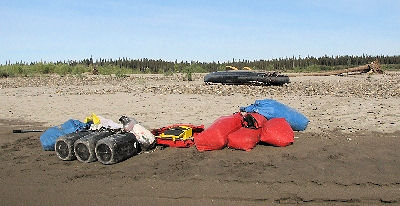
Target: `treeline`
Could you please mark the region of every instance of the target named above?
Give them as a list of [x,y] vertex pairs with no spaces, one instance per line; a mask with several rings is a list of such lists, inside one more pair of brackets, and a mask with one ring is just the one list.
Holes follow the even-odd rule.
[[388,56],[372,56],[370,55],[354,56],[345,55],[347,56],[324,56],[316,58],[311,56],[303,57],[290,57],[266,60],[241,60],[232,59],[232,61],[222,62],[176,61],[170,61],[147,59],[148,58],[136,59],[123,58],[113,59],[93,59],[92,57],[78,61],[74,60],[51,62],[20,62],[12,63],[8,60],[5,65],[25,65],[48,64],[76,66],[99,67],[118,67],[122,69],[128,69],[139,72],[150,73],[181,72],[188,68],[195,68],[196,72],[208,72],[222,70],[228,65],[236,67],[240,69],[244,67],[249,67],[256,70],[264,70],[287,71],[305,69],[311,67],[317,67],[321,70],[330,69],[334,68],[338,66],[344,67],[348,67],[368,64],[377,59],[381,64],[400,64],[400,55]]

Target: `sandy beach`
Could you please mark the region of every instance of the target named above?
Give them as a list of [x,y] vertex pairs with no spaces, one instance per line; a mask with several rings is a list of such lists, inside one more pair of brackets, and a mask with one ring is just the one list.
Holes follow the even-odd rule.
[[[182,75],[133,75],[125,77],[85,75],[79,76],[52,76],[5,78],[0,79],[0,205],[71,205],[84,203],[94,205],[263,205],[288,203],[318,205],[355,204],[400,204],[400,155],[398,151],[400,140],[400,72],[390,72],[381,75],[319,76],[306,76],[290,77],[291,83],[282,86],[220,85],[206,85],[203,81],[204,74],[195,74],[192,81],[184,81]],[[303,132],[296,132],[294,144],[283,148],[261,145],[249,152],[235,150],[228,148],[219,151],[198,152],[195,147],[184,149],[158,147],[154,152],[140,154],[118,164],[107,166],[97,162],[86,164],[76,161],[61,161],[54,152],[42,151],[39,140],[40,133],[13,134],[12,129],[43,129],[60,124],[71,118],[82,120],[92,113],[117,121],[123,115],[135,118],[148,128],[157,128],[178,123],[188,123],[208,126],[218,117],[231,114],[259,99],[275,99],[296,109],[310,119],[309,127]]]

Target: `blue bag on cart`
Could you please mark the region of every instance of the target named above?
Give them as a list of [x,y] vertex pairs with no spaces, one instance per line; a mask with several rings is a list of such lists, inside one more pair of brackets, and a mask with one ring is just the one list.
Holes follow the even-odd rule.
[[71,133],[82,130],[88,125],[78,120],[71,119],[58,126],[55,126],[48,129],[40,136],[40,141],[42,146],[44,150],[50,151],[54,151],[55,149],[55,144],[58,137]]

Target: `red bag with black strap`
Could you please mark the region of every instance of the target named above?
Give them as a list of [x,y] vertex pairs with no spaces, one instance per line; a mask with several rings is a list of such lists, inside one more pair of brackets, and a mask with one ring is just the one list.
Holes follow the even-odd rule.
[[259,142],[260,138],[261,129],[267,121],[267,120],[264,116],[257,113],[248,113],[244,115],[243,122],[243,127],[228,135],[228,147],[242,150],[249,151],[256,146],[257,143]]
[[283,118],[275,118],[268,120],[264,126],[263,127],[260,136],[260,141],[276,146],[283,147],[288,145],[294,142],[294,133],[291,127],[287,121]]
[[229,116],[223,116],[214,121],[214,123],[194,138],[195,144],[198,151],[218,150],[224,148],[227,143],[227,136],[231,133],[237,130],[242,127],[243,116],[239,112]]
[[253,112],[251,113],[246,113],[243,118],[244,119],[243,124],[243,126],[249,128],[253,128],[257,129],[258,128],[262,128],[267,121],[266,117],[258,113]]

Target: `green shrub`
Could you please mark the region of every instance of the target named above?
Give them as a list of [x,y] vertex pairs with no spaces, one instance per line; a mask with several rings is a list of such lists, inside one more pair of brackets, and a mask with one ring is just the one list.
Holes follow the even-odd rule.
[[185,74],[184,78],[186,79],[184,80],[190,81],[194,80],[192,78],[193,69],[194,71],[193,65],[190,66],[188,66],[184,67],[183,72]]
[[176,72],[175,67],[172,69],[164,69],[163,72],[164,76],[172,76],[175,72],[175,70]]
[[192,77],[192,73],[189,69],[186,73],[186,80],[188,81],[192,81],[193,80]]
[[400,69],[400,64],[382,64],[381,66],[382,70],[389,71],[399,71]]
[[116,70],[115,73],[116,77],[121,78],[127,77],[126,73],[127,75],[127,69],[122,69],[120,68]]
[[56,65],[55,65],[51,63],[46,64],[42,63],[38,63],[38,64],[33,65],[29,67],[29,66],[24,65],[24,67],[27,67],[30,71],[31,74],[49,74],[54,73],[54,72]]
[[72,72],[72,67],[68,65],[64,65],[64,64],[62,65],[58,65],[56,66],[54,71],[55,73],[60,75],[63,76],[69,74],[73,73]]
[[77,66],[73,66],[71,73],[73,75],[80,75],[86,72],[89,72],[89,67],[81,65],[75,65]]

